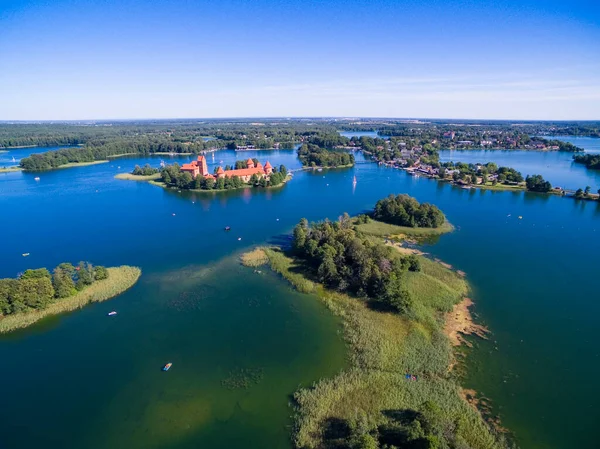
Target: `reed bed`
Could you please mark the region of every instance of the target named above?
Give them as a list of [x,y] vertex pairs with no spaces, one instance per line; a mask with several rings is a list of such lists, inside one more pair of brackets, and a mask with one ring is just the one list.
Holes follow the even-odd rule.
[[[485,422],[481,414],[462,398],[460,387],[448,370],[454,357],[448,337],[443,334],[443,312],[461,299],[468,289],[467,283],[454,272],[431,260],[421,257],[422,271],[407,282],[407,286],[417,305],[414,315],[406,316],[373,310],[365,301],[330,290],[306,278],[301,265],[278,249],[264,248],[272,269],[279,273],[300,291],[314,293],[342,320],[350,367],[333,378],[320,380],[311,387],[298,390],[294,395],[296,410],[294,441],[298,448],[317,448],[326,447],[324,424],[332,420],[356,422],[357,416],[362,416],[370,429],[389,424],[391,419],[385,412],[396,410],[417,409],[425,402],[432,401],[440,406],[444,419],[457,424],[456,433],[466,447],[477,449],[497,449],[505,447],[504,438]],[[418,374],[418,381],[406,380],[405,373]]]
[[161,174],[160,173],[156,173],[151,175],[143,176],[145,175],[134,175],[130,173],[120,173],[114,176],[115,179],[125,180],[142,181],[148,181],[157,180],[161,178]]
[[107,269],[109,274],[107,279],[97,281],[80,292],[70,297],[57,300],[45,309],[5,316],[7,317],[0,319],[0,333],[5,333],[17,329],[26,327],[45,317],[74,310],[79,309],[92,302],[98,302],[110,299],[122,293],[134,285],[141,275],[141,269],[137,267],[125,266],[113,267]]
[[263,248],[257,248],[252,251],[247,252],[241,255],[241,261],[244,266],[251,267],[255,268],[266,264],[270,261],[265,252]]

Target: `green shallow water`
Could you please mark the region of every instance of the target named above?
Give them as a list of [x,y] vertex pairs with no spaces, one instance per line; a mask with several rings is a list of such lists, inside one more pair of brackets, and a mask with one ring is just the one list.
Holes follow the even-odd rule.
[[[466,385],[491,398],[494,408],[523,448],[596,448],[600,369],[596,272],[600,250],[600,204],[519,192],[466,191],[367,162],[359,155],[354,169],[298,174],[284,189],[213,194],[177,193],[142,183],[114,180],[113,175],[147,162],[157,165],[160,159],[129,158],[93,166],[42,173],[38,183],[26,173],[0,173],[0,201],[2,207],[0,277],[14,276],[23,269],[86,259],[101,265],[131,264],[143,267],[140,283],[116,299],[43,321],[25,330],[0,337],[2,404],[0,408],[0,449],[40,448],[231,448],[290,448],[290,394],[323,376],[331,376],[345,365],[339,323],[316,299],[295,292],[268,269],[259,274],[238,264],[236,255],[256,244],[289,242],[287,237],[301,216],[313,220],[363,212],[388,193],[407,193],[440,206],[457,229],[426,250],[464,271],[473,287],[477,313],[493,332],[490,342],[477,341],[470,355]],[[221,384],[243,369],[256,373],[260,381],[246,389],[228,389]],[[292,151],[243,154],[294,168],[299,164]],[[225,150],[209,159],[210,171],[220,160],[229,165],[237,155]],[[577,170],[568,173],[575,185],[580,184]],[[175,363],[167,374],[159,370],[168,361]],[[105,316],[110,309],[119,311],[116,317]]]
[[[325,375],[333,375],[343,366],[345,353],[336,321],[318,301],[293,291],[269,270],[259,272],[240,266],[236,257],[229,257],[209,266],[188,266],[178,270],[145,276],[136,287],[115,300],[90,306],[81,311],[2,338],[2,358],[11,362],[3,375],[3,382],[14,385],[4,397],[11,405],[0,410],[0,422],[13,424],[3,434],[2,447],[168,448],[209,447],[289,447],[291,409],[288,405],[292,391]],[[162,372],[161,367],[169,361],[174,364],[169,372]],[[106,317],[110,310],[118,310],[118,316]],[[35,422],[35,431],[24,431]],[[255,375],[251,380],[244,372]]]

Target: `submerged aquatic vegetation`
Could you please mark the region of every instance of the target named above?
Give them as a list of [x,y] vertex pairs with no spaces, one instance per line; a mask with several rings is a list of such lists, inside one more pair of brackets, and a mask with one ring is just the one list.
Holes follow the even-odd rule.
[[468,293],[468,285],[463,277],[437,262],[418,255],[421,271],[406,273],[405,285],[414,301],[414,307],[407,313],[402,314],[379,310],[371,302],[329,289],[312,280],[312,275],[303,262],[277,248],[262,248],[273,270],[280,274],[302,292],[313,293],[328,306],[331,311],[342,318],[345,340],[349,349],[350,368],[330,379],[322,379],[310,388],[302,388],[295,393],[296,418],[294,440],[297,447],[308,448],[333,447],[376,447],[431,443],[428,447],[463,447],[493,449],[505,447],[504,437],[483,419],[481,413],[465,400],[460,386],[450,371],[454,356],[450,341],[444,333],[444,316]]
[[264,376],[264,372],[263,368],[240,368],[230,372],[228,378],[221,380],[221,385],[226,388],[231,390],[236,389],[247,389],[261,382]]

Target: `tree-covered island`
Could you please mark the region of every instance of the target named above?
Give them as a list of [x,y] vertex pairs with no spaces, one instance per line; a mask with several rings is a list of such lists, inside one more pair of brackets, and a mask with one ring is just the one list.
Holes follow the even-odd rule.
[[338,150],[336,151],[327,149],[311,143],[300,145],[297,151],[298,156],[303,166],[314,168],[333,168],[350,167],[354,165],[355,161],[354,155],[345,151]]
[[111,268],[106,268],[102,266],[94,266],[87,262],[80,262],[77,266],[67,263],[62,263],[53,269],[51,273],[47,268],[28,269],[15,279],[0,279],[0,333],[6,332],[31,325],[43,317],[80,308],[90,302],[103,301],[118,295],[128,289],[136,283],[142,271],[137,267],[123,266]]
[[[365,232],[362,224],[366,218],[352,219],[346,214],[335,221],[309,223],[303,218],[294,229],[292,247],[288,252],[277,248],[261,248],[242,257],[244,264],[254,266],[267,263],[302,292],[315,294],[342,320],[350,367],[331,379],[322,379],[310,388],[302,388],[295,393],[296,412],[294,440],[296,447],[309,449],[326,448],[360,449],[365,448],[447,448],[502,449],[508,446],[503,436],[466,399],[450,368],[456,363],[449,337],[452,329],[456,330],[454,321],[469,289],[463,277],[445,266],[407,249],[386,244],[387,237]],[[424,216],[422,208],[410,197],[394,196],[380,201],[371,214],[396,223],[418,223]],[[482,329],[472,325],[458,331],[482,333]]]
[[133,180],[148,181],[161,186],[183,190],[206,191],[218,191],[238,189],[248,187],[275,187],[280,186],[289,180],[291,176],[285,166],[274,167],[267,161],[263,166],[257,159],[237,160],[234,166],[226,165],[224,169],[219,166],[214,168],[214,172],[209,174],[205,156],[198,156],[197,160],[181,166],[177,163],[165,166],[160,169],[152,168],[148,164],[143,168],[136,166],[131,174],[119,174],[115,178]]
[[589,169],[593,169],[600,170],[600,154],[584,154],[580,155],[578,154],[573,156],[575,162],[581,164],[585,165]]

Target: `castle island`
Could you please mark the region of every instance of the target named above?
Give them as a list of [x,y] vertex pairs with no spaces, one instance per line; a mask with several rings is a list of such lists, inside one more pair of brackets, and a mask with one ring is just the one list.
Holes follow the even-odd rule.
[[265,177],[269,178],[273,171],[271,164],[267,161],[264,166],[259,162],[255,163],[250,157],[246,162],[248,168],[225,170],[219,166],[214,175],[209,173],[205,156],[199,155],[196,161],[182,165],[180,169],[184,174],[186,172],[191,174],[192,178],[196,178],[199,174],[204,178],[212,179],[227,178],[227,177],[232,178],[236,176],[246,183],[250,181],[251,177],[255,175],[259,178]]

